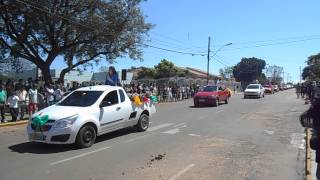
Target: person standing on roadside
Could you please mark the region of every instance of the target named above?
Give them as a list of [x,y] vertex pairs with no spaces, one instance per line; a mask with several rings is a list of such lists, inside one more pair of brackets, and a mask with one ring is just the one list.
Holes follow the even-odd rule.
[[5,117],[5,109],[7,98],[7,94],[2,84],[0,84],[0,107],[1,119],[1,123],[2,123],[6,122]]
[[312,120],[313,129],[312,130],[312,135],[309,141],[309,142],[311,149],[315,150],[316,152],[316,156],[315,160],[317,163],[317,165],[316,176],[318,180],[320,179],[320,136],[320,100],[318,97],[312,104],[307,111],[300,116],[301,122],[302,122],[306,121],[303,119],[307,119],[308,121]]
[[54,104],[54,94],[53,96],[54,92],[54,88],[53,90],[52,85],[48,84],[50,85],[46,86],[45,91],[46,100],[47,106],[50,106]]
[[120,83],[118,75],[115,68],[112,66],[110,66],[107,74],[106,77],[105,85],[116,86],[118,86]]
[[302,83],[301,88],[301,97],[304,98],[306,93],[306,87],[305,83]]
[[54,89],[54,94],[53,92],[54,98],[55,103],[59,101],[63,98],[63,94],[62,89],[60,85],[56,85]]
[[36,111],[37,113],[38,107],[38,90],[37,90],[35,85],[32,85],[28,92],[29,98],[29,103],[28,107],[29,111],[29,117],[32,117],[32,113],[33,115]]
[[297,98],[300,98],[301,91],[301,87],[299,83],[297,83],[296,88],[296,92]]
[[12,115],[12,120],[13,122],[17,121],[18,114],[19,110],[18,101],[19,103],[19,97],[18,97],[16,92],[12,92],[14,93],[12,95],[8,97],[8,101],[7,101],[9,106],[11,117]]
[[21,84],[20,87],[20,88],[17,92],[17,94],[19,98],[18,106],[20,113],[20,120],[23,120],[25,111],[26,111],[26,105],[27,91],[25,90],[25,86]]

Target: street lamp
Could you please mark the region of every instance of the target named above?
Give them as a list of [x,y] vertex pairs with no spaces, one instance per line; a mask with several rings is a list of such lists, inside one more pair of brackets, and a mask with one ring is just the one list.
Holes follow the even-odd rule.
[[[210,54],[210,36],[209,39],[208,44],[208,48],[207,63],[207,84],[209,84],[209,68]],[[228,43],[224,45],[219,48],[218,49],[218,50],[214,52],[214,54],[210,57],[214,57],[219,51],[221,51],[224,47],[232,45],[232,43]]]

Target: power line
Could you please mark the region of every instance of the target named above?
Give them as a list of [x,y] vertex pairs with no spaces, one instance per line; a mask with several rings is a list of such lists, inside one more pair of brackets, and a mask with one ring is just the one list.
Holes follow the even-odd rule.
[[[183,50],[192,50],[194,49],[186,46],[183,46],[172,44],[168,42],[160,40],[153,38],[155,39],[150,39],[151,43],[154,41],[155,42],[158,44],[171,48],[179,48],[180,51],[180,49]],[[195,51],[195,53],[199,53],[203,54],[207,52],[201,51]]]
[[239,50],[243,49],[247,49],[256,48],[270,46],[276,45],[287,44],[293,44],[298,42],[302,42],[314,40],[319,40],[320,38],[320,37],[316,37],[318,38],[313,38],[303,39],[299,40],[289,41],[274,43],[265,44],[250,46],[241,47],[237,48],[234,48],[222,50],[223,51]]
[[226,67],[230,67],[230,65],[228,65],[223,62],[216,57],[214,59],[219,63]]
[[197,55],[201,56],[205,56],[207,54],[202,54],[189,52],[185,52],[173,50],[159,47],[154,46],[146,44],[142,44],[142,45],[156,49],[162,50],[165,51],[177,53],[182,54],[190,55],[194,56]]
[[251,44],[262,43],[266,42],[281,41],[293,40],[298,39],[302,39],[316,37],[320,37],[320,35],[307,35],[305,36],[298,36],[292,37],[280,38],[265,40],[250,41],[244,42],[237,42],[233,43],[233,45],[244,44]]
[[158,34],[160,33],[150,32],[150,34],[154,34],[160,37],[164,37],[162,38],[166,39],[176,42],[180,44],[186,45],[186,44],[195,48],[200,49],[201,49],[201,50],[206,48],[207,47],[202,47],[196,46],[192,44],[187,43],[183,41],[170,37],[164,35]]

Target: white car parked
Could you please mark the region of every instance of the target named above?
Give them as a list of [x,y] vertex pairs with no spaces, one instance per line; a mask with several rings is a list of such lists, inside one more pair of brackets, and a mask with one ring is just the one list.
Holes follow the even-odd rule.
[[76,143],[81,148],[89,147],[93,145],[97,136],[120,129],[132,126],[136,126],[139,131],[145,131],[149,126],[149,119],[152,114],[156,112],[155,105],[151,102],[147,102],[140,106],[136,106],[129,98],[122,87],[118,87],[101,85],[102,86],[94,86],[77,89],[56,104],[46,108],[34,114],[32,118],[39,117],[48,116],[49,120],[41,128],[37,128],[30,122],[28,123],[27,130],[28,136],[30,141],[47,143],[52,144],[71,144]]
[[260,84],[249,84],[245,90],[244,93],[244,98],[251,97],[256,97],[260,98],[265,96],[265,91],[264,87]]

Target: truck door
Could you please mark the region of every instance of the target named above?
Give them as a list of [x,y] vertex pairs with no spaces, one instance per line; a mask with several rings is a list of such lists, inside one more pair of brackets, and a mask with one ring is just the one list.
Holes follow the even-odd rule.
[[102,131],[110,131],[116,129],[122,128],[125,119],[125,115],[122,108],[120,103],[119,102],[119,97],[118,92],[119,91],[115,90],[110,92],[105,96],[100,105],[100,126]]

